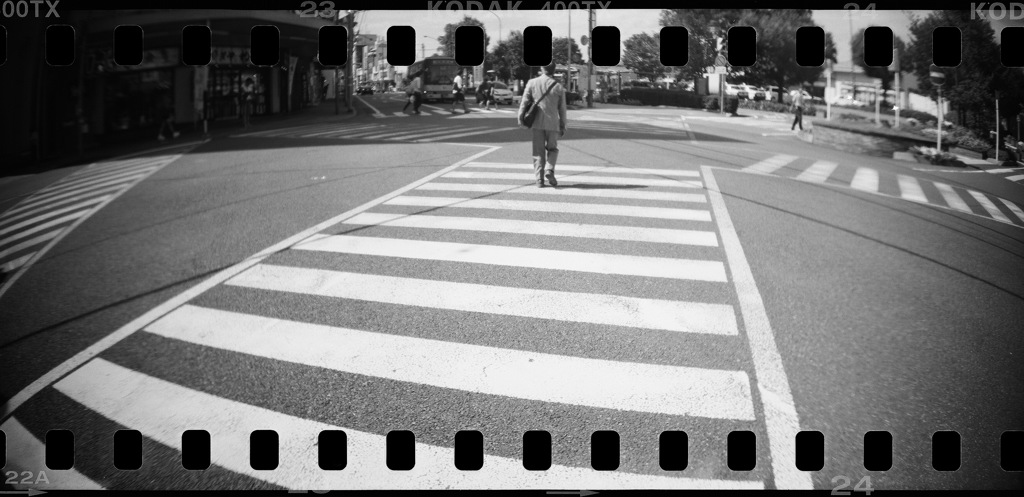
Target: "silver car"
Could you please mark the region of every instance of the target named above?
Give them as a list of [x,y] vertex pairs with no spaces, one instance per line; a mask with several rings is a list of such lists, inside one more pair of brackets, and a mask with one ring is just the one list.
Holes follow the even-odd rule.
[[502,103],[513,104],[513,92],[504,83],[498,82],[492,82],[492,95],[496,103],[500,104]]

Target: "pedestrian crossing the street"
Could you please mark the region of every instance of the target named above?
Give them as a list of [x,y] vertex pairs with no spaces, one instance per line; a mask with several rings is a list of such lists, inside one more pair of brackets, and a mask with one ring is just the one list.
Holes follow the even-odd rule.
[[[54,383],[47,394],[72,429],[84,435],[136,429],[170,461],[180,465],[184,430],[210,431],[209,462],[222,482],[242,481],[246,488],[337,489],[652,488],[811,488],[810,476],[792,467],[798,421],[773,338],[749,311],[750,268],[736,260],[738,242],[712,179],[703,170],[591,165],[558,165],[558,187],[534,187],[531,164],[469,161],[447,169],[373,203],[306,238],[242,268],[123,339],[136,345],[106,349]],[[39,413],[47,405],[29,402],[0,426],[16,446],[41,452]],[[109,473],[109,461],[90,462],[84,448],[69,480],[103,488],[131,487],[131,475]],[[745,429],[757,433],[757,465],[752,471],[734,472],[726,466],[726,434]],[[616,471],[596,471],[590,466],[590,435],[601,428],[620,431],[620,465]],[[453,437],[457,430],[479,430],[484,436],[484,464],[478,472],[455,469]],[[522,465],[522,436],[527,430],[549,430],[554,441],[549,471],[528,471]],[[388,471],[385,436],[391,429],[415,432],[415,465],[411,471]],[[341,471],[320,470],[316,437],[324,430],[344,430],[348,465]],[[250,432],[269,429],[278,432],[278,466],[258,471],[249,464]],[[659,466],[659,450],[681,451],[689,462],[684,471],[666,471]],[[668,430],[687,430],[690,446],[658,448],[659,434]],[[164,479],[188,487],[196,479]],[[160,358],[135,351],[161,349]]]
[[1024,218],[1021,207],[1010,201],[971,189],[903,174],[893,174],[866,167],[856,167],[852,177],[848,177],[840,164],[828,161],[812,161],[787,154],[778,154],[745,167],[741,170],[747,173],[772,175],[807,182],[846,187],[860,191],[930,205],[987,218],[1019,227],[1024,227]]
[[41,257],[62,238],[93,214],[136,184],[180,157],[199,143],[192,143],[168,147],[146,154],[94,163],[30,195],[0,215],[0,272],[3,276],[0,296],[7,290],[21,272]]
[[501,132],[518,129],[514,126],[495,127],[491,126],[460,124],[455,125],[445,124],[421,124],[400,126],[368,123],[349,123],[345,124],[329,123],[307,125],[232,135],[233,138],[250,137],[316,139],[337,140],[382,140],[406,142],[436,142]]

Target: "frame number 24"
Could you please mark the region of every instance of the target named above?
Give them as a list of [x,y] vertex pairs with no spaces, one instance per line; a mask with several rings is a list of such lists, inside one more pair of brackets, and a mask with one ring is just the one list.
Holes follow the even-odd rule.
[[[848,488],[852,480],[846,476],[841,475],[833,478],[831,482],[836,485],[832,490],[831,495],[838,496],[845,496],[852,495],[850,491],[844,489]],[[873,490],[870,476],[864,476],[853,488],[853,492],[862,492],[866,495],[870,495]],[[836,483],[842,481],[841,485]]]

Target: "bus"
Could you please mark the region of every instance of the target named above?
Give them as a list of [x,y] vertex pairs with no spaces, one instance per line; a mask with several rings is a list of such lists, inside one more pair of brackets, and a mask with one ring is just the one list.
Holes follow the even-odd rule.
[[420,71],[424,72],[421,76],[423,96],[423,101],[449,102],[453,100],[452,83],[460,66],[456,62],[454,57],[431,56],[416,62],[408,68],[408,78],[413,79]]

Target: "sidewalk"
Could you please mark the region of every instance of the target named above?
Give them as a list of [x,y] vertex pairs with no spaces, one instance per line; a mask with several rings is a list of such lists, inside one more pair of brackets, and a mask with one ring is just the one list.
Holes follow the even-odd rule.
[[194,131],[192,124],[179,124],[175,129],[181,133],[178,138],[158,141],[155,136],[108,145],[97,145],[91,148],[87,148],[81,156],[71,153],[55,158],[42,161],[36,164],[27,164],[12,168],[0,170],[0,177],[28,176],[63,168],[76,166],[159,148],[211,138],[218,138],[237,133],[263,130],[298,123],[315,123],[329,121],[333,119],[342,120],[353,118],[358,113],[345,110],[344,105],[340,105],[340,113],[335,116],[333,99],[289,114],[280,114],[252,119],[250,129],[243,128],[239,119],[233,119],[208,123],[206,136],[202,132],[201,125]]

